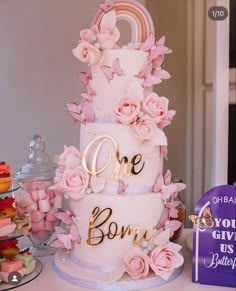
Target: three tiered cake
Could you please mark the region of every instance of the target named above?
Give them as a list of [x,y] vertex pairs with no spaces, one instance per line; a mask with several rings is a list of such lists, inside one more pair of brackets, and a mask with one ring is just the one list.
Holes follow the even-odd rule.
[[[168,99],[152,92],[152,86],[160,83],[171,76],[162,67],[165,55],[172,52],[165,45],[165,36],[155,41],[153,24],[149,13],[138,1],[130,0],[107,0],[102,3],[91,28],[80,31],[81,40],[73,52],[74,56],[83,62],[88,62],[88,72],[77,73],[86,88],[80,104],[68,103],[67,108],[72,117],[81,123],[80,138],[80,152],[74,146],[66,147],[60,157],[55,179],[55,188],[63,193],[69,202],[64,213],[59,214],[67,229],[56,227],[57,239],[52,245],[62,247],[55,256],[54,268],[60,276],[74,284],[85,287],[109,290],[134,290],[148,288],[163,284],[177,277],[181,272],[184,260],[179,252],[182,247],[170,241],[175,231],[181,227],[181,222],[177,220],[179,202],[175,200],[176,195],[186,187],[181,183],[173,183],[170,171],[163,175],[163,160],[167,155],[167,141],[163,128],[171,123],[175,111],[168,108]],[[122,20],[130,23],[132,32],[132,42],[121,48],[116,45],[121,35],[115,23]]]

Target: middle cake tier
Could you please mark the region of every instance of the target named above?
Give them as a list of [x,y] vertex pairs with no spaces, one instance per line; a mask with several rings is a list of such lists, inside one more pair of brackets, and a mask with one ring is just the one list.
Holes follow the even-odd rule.
[[163,131],[159,129],[156,129],[155,138],[150,140],[141,140],[133,135],[131,126],[127,125],[112,123],[89,123],[85,125],[81,125],[80,140],[80,150],[83,155],[83,168],[93,176],[99,177],[105,181],[105,187],[102,192],[105,194],[118,194],[118,189],[119,181],[122,180],[126,187],[125,195],[136,195],[152,191],[154,185],[159,174],[161,174],[163,169],[163,159],[161,153],[161,147],[167,145],[166,137]]

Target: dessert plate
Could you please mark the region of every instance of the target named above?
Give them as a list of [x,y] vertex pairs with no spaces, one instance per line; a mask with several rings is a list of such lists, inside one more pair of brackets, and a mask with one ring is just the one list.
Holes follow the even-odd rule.
[[35,258],[36,262],[34,271],[28,275],[24,276],[19,284],[15,285],[12,285],[4,282],[0,282],[0,290],[4,290],[4,291],[13,289],[21,286],[26,284],[30,282],[39,276],[42,271],[43,267],[41,263],[38,259]]

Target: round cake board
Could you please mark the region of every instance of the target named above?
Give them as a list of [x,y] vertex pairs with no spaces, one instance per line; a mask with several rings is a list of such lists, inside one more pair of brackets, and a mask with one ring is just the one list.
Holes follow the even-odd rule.
[[69,257],[69,253],[64,250],[59,250],[54,257],[54,269],[57,274],[63,279],[69,282],[74,285],[87,288],[106,290],[114,291],[119,290],[124,290],[128,291],[135,290],[142,290],[159,286],[163,285],[175,279],[182,273],[183,269],[183,265],[174,271],[168,280],[165,280],[160,277],[157,277],[153,272],[149,274],[146,278],[142,279],[133,280],[127,275],[122,276],[122,278],[118,281],[111,283],[101,280],[95,280],[91,279],[94,271],[90,271],[81,267],[72,262]]

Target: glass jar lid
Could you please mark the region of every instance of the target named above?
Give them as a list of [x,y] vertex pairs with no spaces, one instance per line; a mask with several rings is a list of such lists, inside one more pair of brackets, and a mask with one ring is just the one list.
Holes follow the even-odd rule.
[[30,143],[30,152],[28,158],[27,164],[22,167],[19,172],[16,173],[15,177],[18,182],[39,181],[48,180],[53,179],[57,165],[51,161],[48,155],[45,151],[45,146],[46,148],[45,142],[41,136],[37,135],[35,135],[32,139]]

